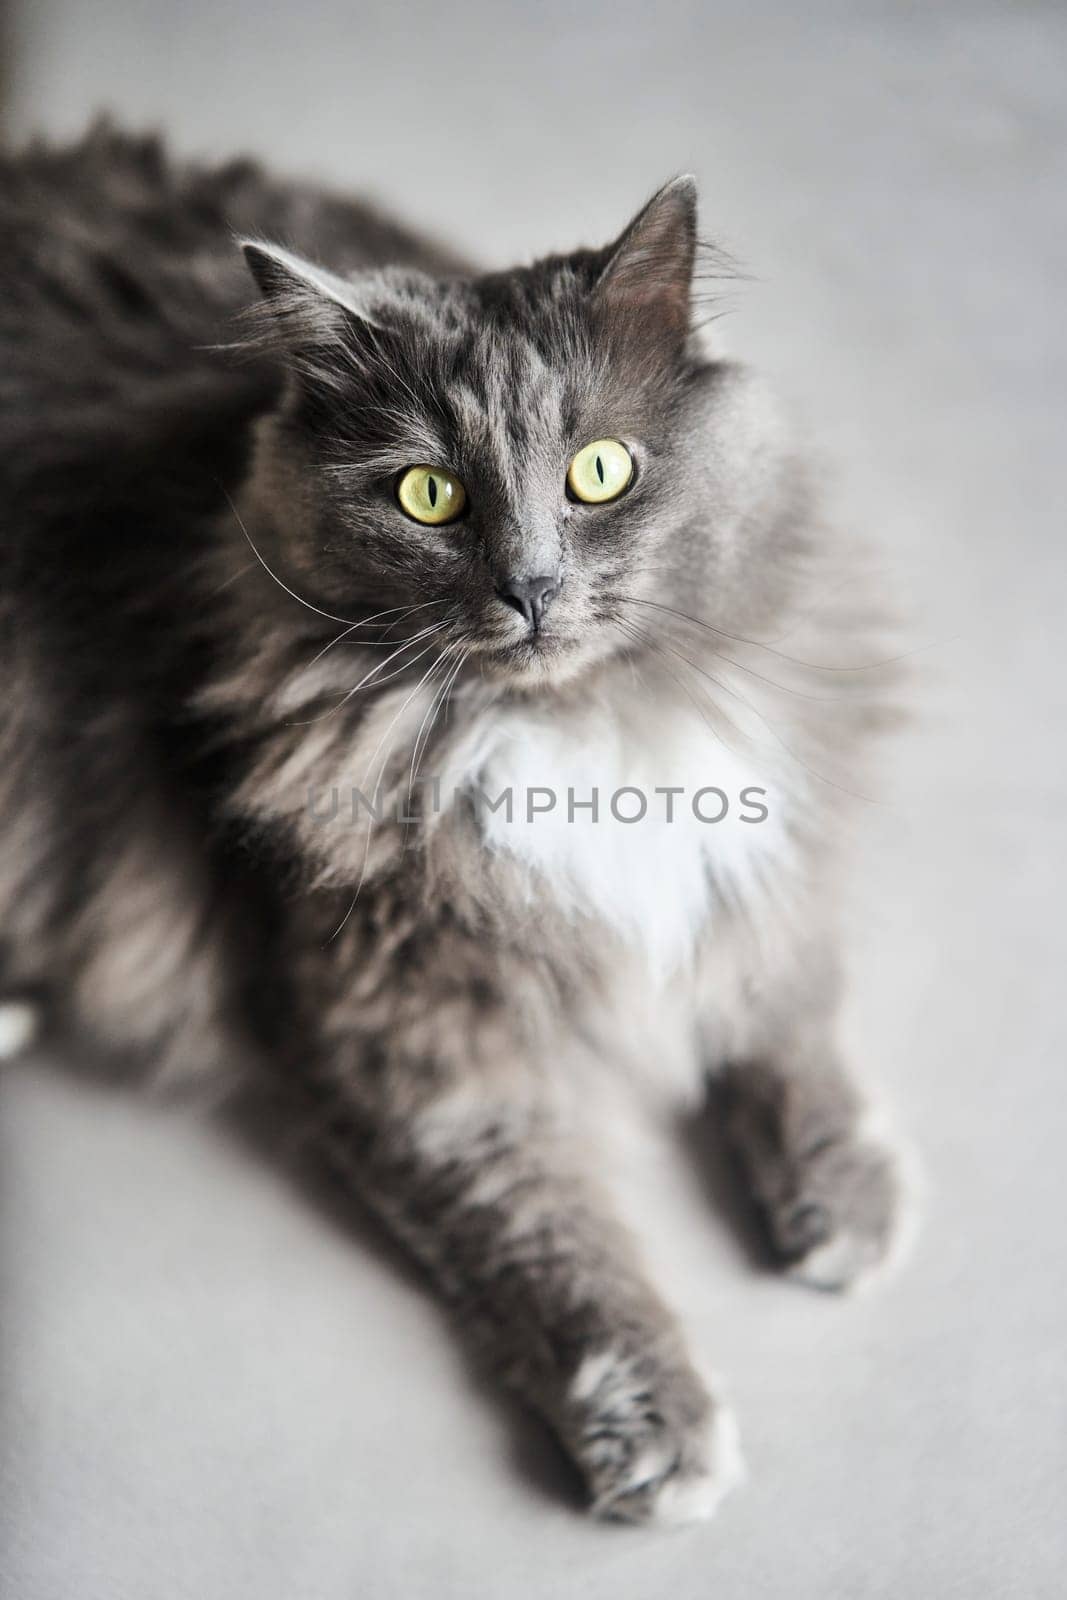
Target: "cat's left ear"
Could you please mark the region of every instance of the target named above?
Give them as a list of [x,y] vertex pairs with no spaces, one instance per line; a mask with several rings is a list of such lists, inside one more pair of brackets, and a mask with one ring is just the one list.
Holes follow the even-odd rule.
[[362,302],[358,281],[347,280],[313,264],[280,246],[259,241],[241,240],[241,248],[250,271],[261,292],[272,336],[263,342],[277,344],[295,371],[309,380],[328,383],[353,356],[363,336],[376,325]]
[[606,310],[630,319],[655,318],[660,332],[682,342],[689,331],[691,293],[697,242],[697,192],[694,177],[685,174],[667,183],[645,206],[606,253],[607,258],[595,286],[595,297]]

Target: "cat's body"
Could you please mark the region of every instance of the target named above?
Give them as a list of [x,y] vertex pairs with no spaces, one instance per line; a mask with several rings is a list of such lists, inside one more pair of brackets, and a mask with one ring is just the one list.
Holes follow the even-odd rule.
[[[708,1511],[731,1480],[731,1436],[589,1175],[593,1145],[582,1090],[590,1072],[642,1076],[668,1098],[693,1101],[711,1072],[722,1068],[731,1130],[782,1257],[811,1282],[843,1285],[885,1255],[896,1189],[886,1153],[861,1139],[860,1106],[833,1049],[837,878],[848,805],[880,707],[872,701],[873,615],[815,514],[803,471],[766,396],[743,370],[708,358],[689,329],[694,240],[692,186],[669,185],[614,246],[483,279],[360,206],[268,181],[252,168],[176,172],[152,146],[101,133],[71,153],[32,152],[0,170],[4,273],[0,582],[0,995],[46,995],[53,1015],[110,1061],[210,1088],[261,1073],[288,1089],[331,1162],[414,1249],[500,1368],[544,1413],[580,1465],[598,1507],[617,1516],[678,1518]],[[405,519],[394,502],[397,477],[415,463],[444,465],[466,484],[467,515],[440,528]],[[568,459],[588,440],[627,441],[634,481],[613,504],[587,504],[563,491]],[[231,233],[285,242],[247,250],[267,307],[241,360],[224,350],[256,294]],[[543,617],[522,588],[541,573],[545,608]]]

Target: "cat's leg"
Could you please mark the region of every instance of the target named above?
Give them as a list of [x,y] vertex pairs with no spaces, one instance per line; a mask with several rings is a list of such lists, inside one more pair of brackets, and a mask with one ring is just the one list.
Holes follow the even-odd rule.
[[[263,920],[238,882],[237,866],[218,870],[203,840],[209,831],[140,730],[138,716],[124,703],[102,701],[89,718],[63,697],[64,675],[56,673],[50,653],[28,628],[16,628],[0,594],[0,677],[6,692],[0,711],[0,1060],[24,1054],[43,1036],[51,1036],[67,1063],[169,1088],[187,1088],[215,1097],[230,1087],[241,1065],[245,1002],[240,962]],[[72,652],[56,646],[58,659]]]
[[13,1059],[30,1051],[39,1038],[41,1027],[41,1008],[32,998],[21,996],[6,996],[0,1000],[0,1061]]
[[866,1279],[895,1258],[911,1229],[913,1187],[902,1150],[879,1125],[869,1098],[840,1056],[835,1023],[841,984],[832,939],[812,933],[800,949],[779,951],[776,962],[744,945],[710,973],[717,1000],[711,1030],[723,1043],[714,1082],[714,1095],[724,1130],[766,1224],[771,1245],[783,1266],[798,1280],[822,1289],[846,1289]]
[[220,1097],[233,1087],[246,1060],[246,998],[260,924],[250,897],[235,892],[236,873],[218,874],[182,816],[180,797],[170,806],[162,787],[145,774],[136,792],[128,781],[120,804],[79,809],[77,795],[59,785],[0,784],[0,1061],[27,1053],[46,1034],[70,1064],[158,1087]]
[[728,1066],[719,1082],[725,1129],[765,1220],[775,1252],[793,1277],[814,1287],[832,1290],[850,1288],[886,1264],[897,1251],[903,1237],[906,1197],[899,1150],[873,1128],[865,1100],[828,1045],[816,1062],[787,1057],[748,1060]]
[[[689,1360],[679,1328],[647,1280],[633,1243],[591,1175],[595,1154],[557,1089],[567,1079],[568,1045],[553,1007],[526,959],[516,956],[512,972],[499,952],[449,929],[435,948],[412,924],[409,938],[383,933],[401,914],[372,911],[367,905],[368,935],[339,963],[327,998],[313,999],[309,1013],[326,1054],[301,1072],[315,1146],[420,1260],[489,1364],[547,1420],[583,1476],[594,1511],[606,1517],[634,1521],[682,1521],[709,1516],[739,1473],[732,1417],[714,1401]],[[318,942],[314,960],[333,959],[345,935],[327,950]],[[315,977],[304,975],[298,993],[314,997]]]
[[[505,1382],[518,1391],[548,1421],[583,1476],[594,1512],[614,1520],[680,1522],[708,1517],[739,1475],[740,1462],[732,1416],[713,1400],[690,1363],[676,1323],[647,1282],[630,1241],[582,1170],[589,1164],[560,1133],[514,1104],[456,1092],[425,1103],[413,1117],[386,1118],[374,1131],[373,1152],[361,1161],[358,1181],[368,1199],[424,1264],[450,1303],[460,1324]],[[416,1069],[392,1056],[385,1069],[395,1078]]]

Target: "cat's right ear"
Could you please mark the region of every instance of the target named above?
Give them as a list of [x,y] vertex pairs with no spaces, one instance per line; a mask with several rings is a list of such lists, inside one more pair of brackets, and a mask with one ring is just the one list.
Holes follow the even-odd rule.
[[604,309],[624,319],[626,323],[653,328],[670,341],[681,343],[689,331],[692,285],[697,243],[697,193],[694,177],[685,174],[665,184],[640,211],[616,241],[604,253],[605,261],[595,288],[596,299]]
[[246,262],[263,298],[256,343],[280,355],[292,371],[307,381],[334,388],[349,374],[362,339],[376,326],[361,298],[358,282],[344,279],[275,244],[246,239],[239,242]]

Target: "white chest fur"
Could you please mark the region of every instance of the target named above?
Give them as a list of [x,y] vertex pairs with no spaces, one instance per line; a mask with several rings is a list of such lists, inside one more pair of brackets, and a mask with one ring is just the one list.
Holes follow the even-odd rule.
[[597,917],[644,951],[652,969],[663,976],[680,966],[718,905],[759,896],[789,864],[786,791],[766,756],[738,733],[725,743],[695,707],[641,688],[627,680],[608,693],[562,710],[534,703],[492,711],[477,743],[479,753],[460,783],[478,793],[477,813],[486,849],[513,857],[529,868],[530,902],[548,893],[568,914]]

